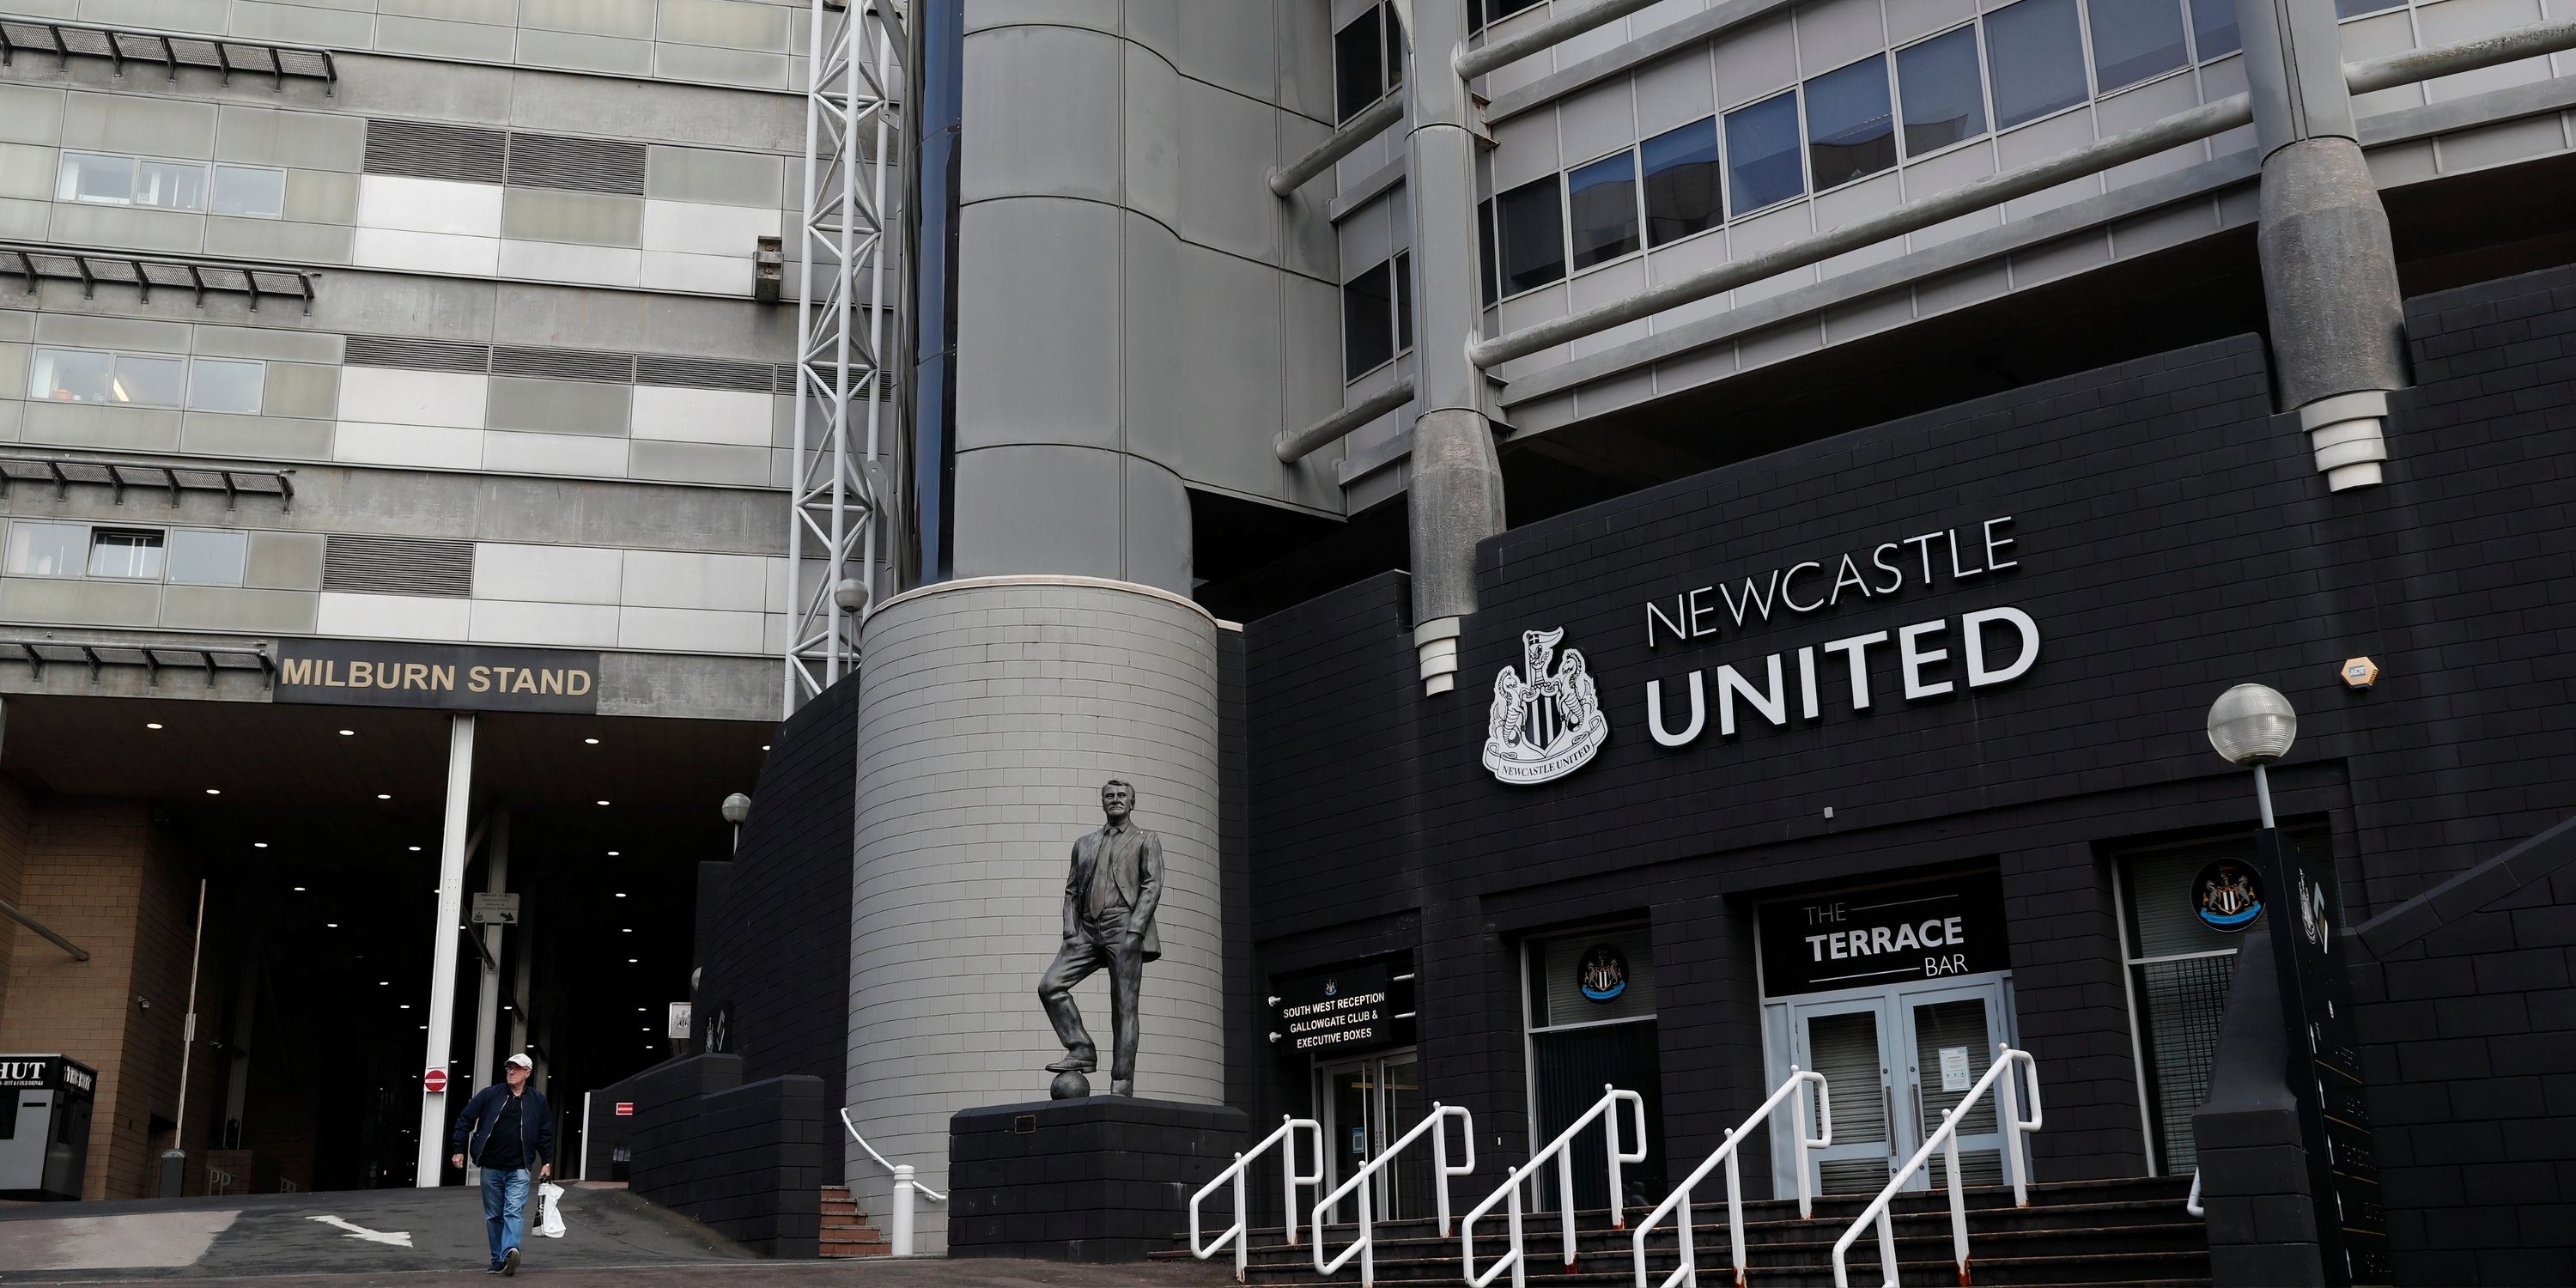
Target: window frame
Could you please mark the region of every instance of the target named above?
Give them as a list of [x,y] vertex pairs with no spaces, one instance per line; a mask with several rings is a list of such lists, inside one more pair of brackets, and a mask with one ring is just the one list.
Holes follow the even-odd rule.
[[[83,576],[88,579],[118,582],[162,582],[166,580],[169,533],[167,529],[132,525],[94,524],[90,526]],[[98,571],[98,560],[108,538],[150,538],[125,547],[131,550],[148,550],[155,553],[150,574],[130,574]]]
[[[1726,208],[1726,196],[1730,189],[1726,171],[1726,154],[1722,114],[1713,113],[1709,116],[1692,119],[1640,138],[1634,147],[1637,156],[1638,172],[1637,188],[1641,212],[1641,236],[1644,251],[1651,252],[1724,230],[1731,221]],[[1716,155],[1717,200],[1713,218],[1705,227],[1659,242],[1653,239],[1651,208],[1647,204],[1647,188],[1650,178],[1643,155],[1643,144],[1704,123],[1709,126]]]
[[[1624,148],[1613,150],[1574,165],[1563,167],[1560,195],[1563,206],[1561,221],[1566,247],[1566,280],[1601,270],[1642,254],[1645,249],[1645,228],[1641,160],[1638,143],[1632,142]],[[1574,177],[1577,173],[1623,157],[1627,160],[1633,244],[1627,249],[1583,265],[1577,263],[1578,250],[1575,244]]]
[[2095,79],[2088,7],[2084,0],[2069,0],[2076,15],[2080,72],[2086,87],[2086,93],[2075,102],[2043,112],[2007,126],[2000,124],[2000,116],[1994,111],[1995,83],[1990,45],[1986,33],[1993,15],[2026,4],[2045,0],[2011,0],[2011,2],[1979,13],[1975,20],[1979,28],[1981,74],[1984,82],[1993,134],[1996,138],[2056,119],[2076,111],[2090,109],[2100,101],[2101,93]]
[[[1765,215],[1801,200],[1811,200],[1815,194],[1808,168],[1808,145],[1802,84],[1794,81],[1786,87],[1759,94],[1732,107],[1719,110],[1715,115],[1718,125],[1722,177],[1728,202],[1726,225]],[[1794,194],[1737,213],[1732,207],[1733,195],[1741,189],[1733,169],[1734,154],[1726,129],[1726,119],[1730,114],[1766,104],[1783,97],[1791,99],[1791,112],[1797,136],[1793,151],[1799,170],[1799,190]]]
[[[1915,161],[1939,157],[1978,144],[1994,140],[2000,133],[1994,125],[1991,77],[1987,67],[1985,46],[1978,19],[1973,17],[1888,50],[1892,91],[1897,119],[1897,134],[1900,153],[1900,168]],[[1931,150],[1920,152],[1911,151],[1905,138],[1902,64],[1898,56],[1905,51],[1962,32],[1969,32],[1969,44],[1975,58],[1979,100],[1984,114],[1984,125],[1978,132]]]
[[[1332,32],[1336,128],[1356,119],[1385,99],[1394,89],[1387,62],[1391,47],[1386,32],[1389,21],[1389,4],[1383,1],[1371,5],[1358,16]],[[1346,112],[1342,110],[1345,87],[1342,78],[1342,40],[1344,35],[1363,23],[1372,24],[1376,29],[1371,45],[1376,58],[1378,74],[1375,92],[1365,99],[1359,100]]]
[[[265,378],[270,363],[267,359],[136,350],[100,349],[69,345],[30,345],[24,396],[27,401],[78,406],[107,407],[233,415],[265,415]],[[37,391],[38,358],[45,353],[92,355],[107,358],[109,388],[114,389],[119,362],[127,359],[176,362],[180,366],[179,401],[173,403],[121,401],[111,397],[97,401],[57,399]],[[252,367],[258,371],[258,409],[248,412],[198,406],[195,399],[197,369],[201,362]]]
[[[231,528],[174,528],[166,530],[163,545],[163,580],[165,584],[210,587],[240,587],[245,583],[247,575],[247,546],[248,530]],[[232,538],[239,554],[231,572],[231,579],[226,581],[206,581],[182,579],[177,574],[177,554],[183,537],[206,536]]]
[[[0,564],[0,573],[10,577],[56,580],[93,580],[118,583],[140,583],[237,588],[246,584],[249,529],[215,528],[65,520],[17,516],[9,521],[8,542],[0,557],[14,557],[21,528],[49,528],[79,533],[73,545],[81,554],[76,572],[34,572]],[[229,581],[188,581],[173,576],[173,554],[182,538],[198,534],[236,538],[242,556]],[[158,538],[158,570],[150,577],[91,572],[102,534],[148,535]]]
[[[1496,308],[1504,303],[1571,280],[1571,252],[1566,209],[1566,173],[1560,169],[1497,191],[1491,199],[1496,250],[1495,263]],[[1508,249],[1501,236],[1504,197],[1532,185],[1553,180],[1557,196],[1559,267],[1556,277],[1514,290],[1510,285]]]
[[[1901,115],[1892,47],[1811,76],[1802,77],[1797,84],[1801,139],[1801,154],[1807,186],[1807,195],[1811,199],[1889,174],[1901,172],[1907,160],[1903,149]],[[1841,74],[1874,58],[1878,61],[1889,105],[1888,119],[1890,144],[1894,155],[1887,167],[1839,181],[1829,186],[1819,186],[1816,181],[1814,144],[1810,121],[1812,98],[1806,91],[1809,85],[1826,77]]]
[[[2082,13],[2080,25],[2083,33],[2088,77],[2093,85],[2092,101],[2098,102],[2105,96],[2128,92],[2183,73],[2195,71],[2200,64],[2193,50],[2192,15],[2188,0],[2171,0],[2181,23],[2182,61],[2175,66],[2106,89],[2101,86],[2101,71],[2092,29],[2092,7],[2101,0],[2083,0],[2079,7]],[[2138,0],[2110,0],[2111,3],[2138,3]]]
[[53,528],[78,531],[79,535],[74,544],[80,554],[77,570],[69,572],[38,572],[21,570],[8,563],[0,563],[0,573],[12,577],[25,577],[49,579],[83,579],[87,577],[88,560],[91,547],[91,523],[29,517],[17,517],[10,521],[6,551],[0,553],[13,562],[18,549],[20,529]]

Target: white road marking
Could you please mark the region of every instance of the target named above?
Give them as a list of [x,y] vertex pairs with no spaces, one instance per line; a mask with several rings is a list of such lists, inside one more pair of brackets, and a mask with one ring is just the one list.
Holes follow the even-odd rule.
[[372,1242],[408,1248],[413,1246],[410,1233],[406,1231],[392,1232],[379,1232],[364,1228],[335,1215],[326,1214],[312,1216],[308,1219],[329,1225],[342,1230],[351,1236]]

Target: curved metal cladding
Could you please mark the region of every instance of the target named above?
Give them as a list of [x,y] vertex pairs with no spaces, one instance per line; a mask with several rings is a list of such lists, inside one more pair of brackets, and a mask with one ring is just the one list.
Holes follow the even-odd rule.
[[[919,1166],[924,1184],[946,1191],[949,1117],[961,1108],[1046,1099],[1046,1063],[1062,1053],[1036,999],[1035,984],[1061,942],[1061,902],[1073,839],[1100,826],[1099,786],[1114,776],[1138,788],[1137,822],[1163,836],[1167,882],[1157,921],[1164,955],[1145,969],[1138,1096],[1222,1104],[1225,1090],[1218,859],[1218,626],[1205,611],[1170,594],[1119,582],[1033,577],[955,580],[895,598],[870,615],[863,629],[850,959],[847,1095],[853,1119],[889,1160]],[[888,1176],[851,1145],[848,1175],[865,1211],[887,1211]],[[1075,995],[1095,1036],[1108,1040],[1107,974],[1085,981]],[[925,1252],[945,1248],[947,1213],[937,1204],[922,1205],[919,1232]]]

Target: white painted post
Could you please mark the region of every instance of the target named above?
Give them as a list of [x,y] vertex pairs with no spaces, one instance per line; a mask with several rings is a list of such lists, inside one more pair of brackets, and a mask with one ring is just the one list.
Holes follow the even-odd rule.
[[[450,1062],[460,921],[463,915],[462,881],[466,855],[475,723],[473,714],[452,715],[437,905],[434,921],[431,991],[426,1015],[427,1037],[421,1070],[447,1070]],[[447,1119],[444,1094],[430,1094],[424,1086],[417,1149],[416,1187],[433,1188],[441,1183],[447,1146]]]
[[2023,1152],[2025,1143],[2018,1111],[2018,1071],[2013,1051],[1999,1043],[2000,1059],[2004,1067],[1996,1082],[1999,1099],[1997,1118],[2002,1131],[2005,1161],[2014,1190],[2016,1207],[2027,1207],[2027,1170]]
[[595,1092],[585,1091],[583,1099],[580,1163],[579,1178],[585,1181],[589,1180],[588,1169],[588,1160],[591,1142],[590,1129],[592,1121],[592,1103]]
[[890,1251],[893,1256],[905,1257],[913,1254],[914,1237],[915,1167],[909,1164],[893,1165],[892,1208],[890,1223]]

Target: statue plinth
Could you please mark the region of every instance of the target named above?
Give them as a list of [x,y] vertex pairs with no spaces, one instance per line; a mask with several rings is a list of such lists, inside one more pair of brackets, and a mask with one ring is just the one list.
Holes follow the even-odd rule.
[[951,1118],[949,1255],[953,1257],[1009,1257],[1082,1262],[1131,1262],[1170,1246],[1173,1233],[1187,1228],[1188,1197],[1227,1166],[1248,1141],[1247,1115],[1233,1107],[1100,1095],[1087,1097],[990,1106],[959,1111]]

